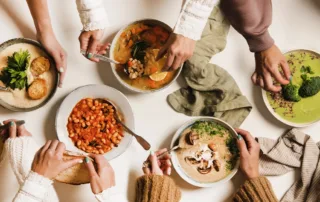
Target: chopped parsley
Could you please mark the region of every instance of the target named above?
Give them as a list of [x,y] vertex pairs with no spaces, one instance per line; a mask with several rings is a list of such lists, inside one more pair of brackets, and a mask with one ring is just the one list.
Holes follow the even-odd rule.
[[227,171],[231,171],[234,167],[236,163],[239,156],[239,148],[238,150],[236,139],[230,136],[229,136],[227,140],[226,141],[226,145],[228,148],[228,149],[232,155],[231,159],[228,162],[227,160],[226,169]]
[[302,73],[314,74],[314,73],[311,68],[310,66],[302,66],[300,70],[301,74]]
[[201,135],[206,134],[213,136],[218,135],[223,136],[226,129],[222,126],[213,122],[205,121],[197,121],[192,125],[191,130],[195,131],[196,132]]

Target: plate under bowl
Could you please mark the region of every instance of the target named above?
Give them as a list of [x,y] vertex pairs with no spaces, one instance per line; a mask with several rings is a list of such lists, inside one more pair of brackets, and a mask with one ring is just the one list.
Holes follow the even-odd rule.
[[[171,27],[163,22],[153,19],[140,19],[142,20],[135,21],[125,26],[117,33],[112,42],[110,49],[110,58],[114,60],[114,51],[118,40],[125,29],[134,24],[141,23],[147,23],[153,25],[158,25],[164,28],[171,33],[173,31]],[[152,90],[143,90],[132,86],[128,84],[124,81],[121,78],[118,74],[116,70],[116,65],[112,63],[110,63],[112,70],[113,73],[116,78],[120,83],[123,86],[127,89],[134,92],[141,93],[150,93],[160,91],[170,86],[179,76],[182,70],[182,67],[183,65],[178,69],[175,76],[172,80],[171,82],[161,88]]]
[[50,62],[50,66],[54,69],[56,80],[54,84],[54,88],[51,91],[48,97],[40,104],[36,106],[28,108],[22,108],[10,105],[10,104],[5,102],[0,99],[0,105],[12,111],[19,112],[27,112],[35,110],[40,108],[46,104],[53,97],[57,90],[60,76],[58,72],[54,61],[50,54],[46,51],[40,43],[34,40],[26,38],[15,38],[5,42],[0,45],[0,52],[4,50],[8,47],[15,44],[24,43],[30,44],[40,49],[45,53],[48,58]]
[[[314,124],[320,121],[320,119],[304,123],[298,123],[292,122],[288,120],[285,119],[275,112],[270,103],[267,96],[267,90],[266,92],[263,88],[262,91],[262,97],[265,104],[270,113],[278,120],[283,123],[289,126],[294,127],[306,127]],[[297,50],[293,50],[285,53],[284,55],[287,55],[294,52],[301,51],[308,52],[317,55],[319,58],[320,56],[320,54],[316,52],[311,50],[299,49]]]
[[[239,167],[240,161],[241,160],[238,160],[233,170],[224,178],[222,180],[210,183],[202,183],[195,180],[188,176],[181,167],[178,159],[175,152],[171,152],[172,158],[172,162],[173,166],[180,177],[190,184],[199,187],[204,187],[202,188],[218,186],[223,184],[229,181],[237,172]],[[198,121],[209,121],[214,122],[221,125],[227,129],[228,129],[231,134],[235,138],[237,138],[237,134],[235,130],[227,123],[219,119],[211,117],[198,117],[196,118],[191,120],[182,125],[177,131],[174,135],[172,140],[171,143],[170,148],[171,148],[176,145],[177,142],[185,129],[186,129]]]
[[[105,98],[113,102],[117,106],[119,111],[124,115],[125,123],[130,129],[134,130],[135,125],[134,122],[134,115],[132,109],[128,100],[121,92],[115,89],[105,85],[87,85],[78,88],[71,92],[63,101],[60,107],[57,112],[55,126],[58,138],[62,142],[66,145],[67,150],[76,152],[85,153],[85,152],[77,148],[73,143],[69,136],[67,129],[68,118],[72,111],[75,105],[81,100],[87,98]],[[107,160],[111,160],[117,157],[126,151],[126,150],[130,145],[134,137],[125,132],[124,138],[123,138],[118,146],[119,147],[115,147],[104,155]]]

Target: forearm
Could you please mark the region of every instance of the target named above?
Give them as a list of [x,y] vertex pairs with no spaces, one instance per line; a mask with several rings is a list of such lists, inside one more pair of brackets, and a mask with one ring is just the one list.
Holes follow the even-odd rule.
[[106,11],[104,7],[103,2],[102,0],[76,0],[78,12],[83,26],[83,30],[85,31],[89,31],[103,29],[109,24],[108,21]]
[[35,26],[37,31],[37,34],[40,35],[44,33],[53,33],[53,30],[51,25],[51,21],[48,8],[47,1],[48,0],[27,0],[28,6],[34,21]]
[[186,0],[186,2],[177,21],[176,25],[174,29],[174,33],[179,34],[194,40],[198,40],[201,38],[202,32],[212,11],[214,6],[217,4],[218,0]]
[[247,41],[250,48],[250,51],[255,52],[263,51],[271,47],[275,43],[269,34],[268,29],[272,21],[272,5],[271,0],[221,0],[221,7],[223,11],[227,17],[234,28],[240,33],[244,36]]
[[234,202],[253,201],[254,201],[277,202],[279,202],[278,201],[274,193],[271,185],[267,178],[263,177],[260,177],[252,179],[246,181],[239,189],[234,196],[233,200]]
[[50,180],[34,172],[30,171],[30,172],[24,183],[19,190],[17,194],[13,200],[13,202],[39,202],[44,201],[45,197],[46,197],[49,190],[52,185],[53,182]]

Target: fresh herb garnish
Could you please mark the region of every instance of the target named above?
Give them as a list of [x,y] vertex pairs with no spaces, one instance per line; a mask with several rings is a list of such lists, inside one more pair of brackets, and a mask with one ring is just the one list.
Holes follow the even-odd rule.
[[314,74],[314,73],[311,68],[310,66],[302,66],[300,70],[301,73],[305,73]]
[[226,170],[229,171],[233,169],[236,163],[239,156],[239,148],[238,150],[236,139],[230,136],[229,136],[226,141],[226,145],[228,148],[228,149],[232,155],[231,159],[228,161],[227,162],[226,166]]
[[29,65],[30,57],[28,50],[23,51],[21,50],[18,52],[14,52],[12,56],[8,56],[8,66],[4,68],[1,72],[0,79],[6,86],[6,87],[10,87],[13,90],[17,88],[21,90],[27,86],[27,76],[26,71]]
[[205,133],[211,136],[213,136],[218,135],[223,136],[224,133],[226,129],[222,126],[213,122],[203,121],[197,121],[192,125],[191,130],[193,130],[197,132],[198,134],[203,135]]
[[144,58],[146,54],[146,50],[149,46],[149,44],[147,42],[143,41],[139,41],[135,43],[132,48],[131,53],[133,59],[137,59],[138,60],[142,63],[144,62]]

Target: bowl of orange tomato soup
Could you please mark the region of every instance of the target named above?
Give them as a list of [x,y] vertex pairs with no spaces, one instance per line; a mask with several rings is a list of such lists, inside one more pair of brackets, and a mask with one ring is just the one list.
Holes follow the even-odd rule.
[[147,93],[159,91],[167,87],[175,81],[181,72],[182,67],[175,71],[165,72],[162,70],[165,64],[167,57],[166,55],[157,61],[156,58],[161,48],[164,46],[172,32],[172,28],[166,24],[160,21],[151,19],[144,19],[129,24],[119,31],[113,40],[110,50],[110,57],[121,64],[111,64],[112,70],[116,78],[123,86],[132,91],[140,93]]
[[[57,113],[56,120],[56,130],[58,138],[61,142],[65,143],[67,150],[88,154],[103,154],[107,160],[113,159],[122,154],[130,145],[132,141],[132,136],[126,133],[123,128],[114,118],[114,114],[117,112],[123,122],[130,128],[134,130],[134,118],[132,109],[127,98],[122,93],[115,89],[105,85],[89,85],[80,87],[71,92],[63,101]],[[103,101],[105,100],[111,102],[117,109],[116,111],[113,106]]]

